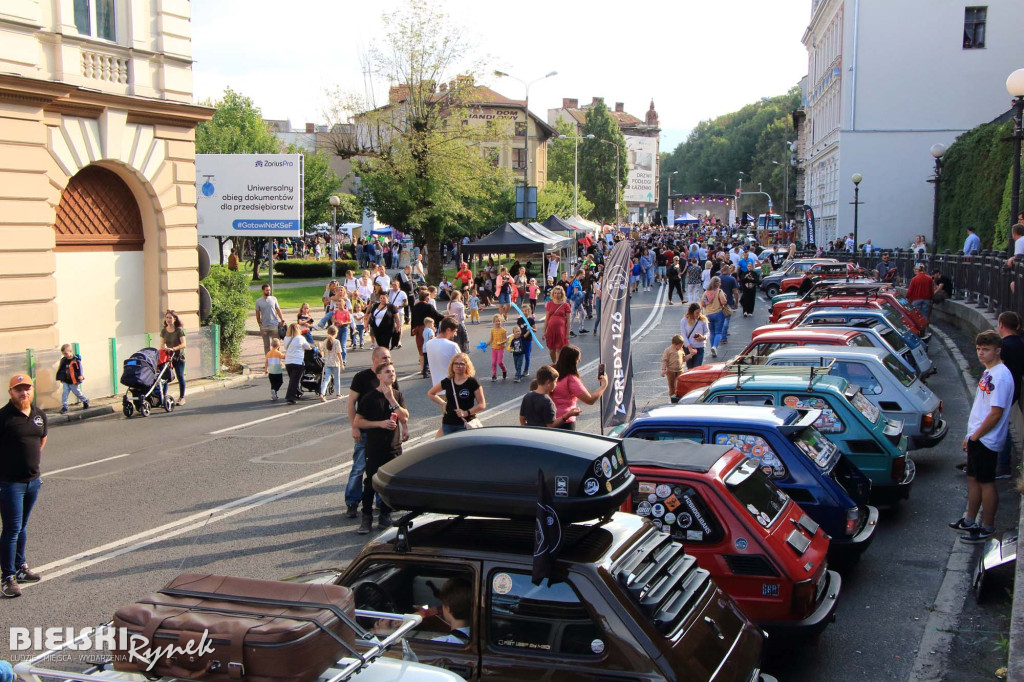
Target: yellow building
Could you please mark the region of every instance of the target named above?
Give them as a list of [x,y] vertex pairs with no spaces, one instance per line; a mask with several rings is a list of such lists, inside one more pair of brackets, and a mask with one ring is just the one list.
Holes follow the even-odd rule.
[[0,355],[55,348],[65,342],[94,344],[158,329],[163,309],[176,309],[188,330],[198,328],[198,290],[194,126],[213,115],[209,108],[193,106],[189,0],[5,0],[0,8],[0,293]]

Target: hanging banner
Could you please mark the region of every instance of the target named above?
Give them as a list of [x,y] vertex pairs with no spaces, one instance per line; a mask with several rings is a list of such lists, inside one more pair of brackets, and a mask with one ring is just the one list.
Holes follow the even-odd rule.
[[629,241],[623,240],[614,246],[606,259],[601,291],[600,362],[604,364],[609,380],[609,387],[601,397],[601,424],[602,436],[605,429],[632,421],[635,414],[634,390],[630,346],[631,323],[629,301],[629,280],[631,247]]
[[197,227],[199,236],[237,236],[246,237],[269,236],[301,237],[303,217],[303,156],[299,154],[197,154],[195,158],[197,201]]
[[807,238],[807,245],[816,245],[815,228],[815,220],[812,208],[808,205],[804,204],[803,208],[805,219]]

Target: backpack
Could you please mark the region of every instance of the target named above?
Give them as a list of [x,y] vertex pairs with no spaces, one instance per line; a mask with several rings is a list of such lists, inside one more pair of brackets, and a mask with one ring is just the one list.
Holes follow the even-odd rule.
[[569,298],[573,303],[580,304],[585,300],[585,294],[582,287],[578,282],[574,282],[570,288],[571,290]]

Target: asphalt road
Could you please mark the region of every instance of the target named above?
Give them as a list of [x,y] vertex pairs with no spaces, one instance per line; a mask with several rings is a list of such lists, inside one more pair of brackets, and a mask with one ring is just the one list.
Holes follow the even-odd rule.
[[[149,418],[115,416],[53,427],[44,456],[43,490],[30,522],[29,560],[48,577],[0,607],[0,634],[12,626],[79,627],[109,620],[117,607],[165,584],[180,572],[192,571],[275,578],[319,568],[344,566],[360,549],[365,538],[354,533],[358,521],[344,518],[343,492],[350,465],[351,441],[343,401],[271,404],[266,380],[260,378],[239,387],[195,396],[171,415],[157,409]],[[947,441],[933,450],[916,452],[917,480],[910,500],[882,516],[875,542],[859,564],[845,573],[837,620],[814,645],[797,647],[770,664],[768,671],[786,680],[907,680],[955,538],[945,524],[962,512],[966,482],[954,469],[969,402],[937,338],[930,349],[940,372],[928,382],[944,401],[945,415],[953,420]],[[633,331],[647,323],[646,334],[632,345],[638,409],[665,401],[666,386],[659,374],[659,355],[677,329],[684,307],[656,305],[657,291],[633,298]],[[393,354],[413,419],[412,439],[430,439],[439,425],[439,411],[425,396],[429,382],[418,378],[414,349],[411,342]],[[518,424],[518,404],[528,385],[488,381],[489,355],[473,350],[489,407],[484,424]],[[743,350],[751,329],[767,320],[762,298],[754,318],[733,317],[729,352]],[[598,353],[596,336],[576,338],[585,363],[593,363]],[[352,353],[343,380],[369,363],[369,351]],[[597,407],[585,408],[580,430],[597,431]],[[487,326],[470,327],[471,348],[486,337]],[[585,366],[584,380],[596,386],[596,366]],[[0,656],[11,655],[8,638],[2,637]],[[535,351],[533,369],[546,359]]]

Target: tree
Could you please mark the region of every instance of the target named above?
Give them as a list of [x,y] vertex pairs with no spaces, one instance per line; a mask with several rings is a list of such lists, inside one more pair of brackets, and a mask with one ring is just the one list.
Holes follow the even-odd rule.
[[[574,183],[576,143],[573,139],[562,139],[554,138],[549,143],[547,149],[547,180],[552,181],[560,181],[570,185]],[[577,136],[575,125],[568,121],[560,120],[554,125],[559,135],[564,135],[568,138],[573,138]]]
[[[621,199],[623,189],[628,173],[628,152],[624,136],[602,99],[598,99],[588,110],[587,117],[580,133],[581,137],[594,134],[594,139],[586,139],[580,142],[579,161],[579,171],[580,189],[594,202],[594,216],[602,220],[613,221],[616,217],[616,205]],[[616,164],[616,147],[608,142],[617,145],[619,159]],[[620,175],[616,179],[616,169]]]
[[[570,216],[574,214],[574,189],[571,183],[550,180],[538,193],[537,220],[542,221],[553,215],[562,216]],[[580,215],[588,216],[595,206],[581,191],[578,196],[578,207]]]
[[[285,150],[289,154],[303,154],[303,191],[304,223],[307,227],[331,222],[332,214],[329,198],[332,194],[336,194],[341,185],[341,180],[330,165],[330,156],[324,151],[312,152],[290,143]],[[343,206],[339,206],[339,216]]]
[[[222,98],[216,101],[207,100],[202,104],[217,108],[212,118],[197,125],[195,131],[196,154],[247,154],[278,153],[282,144],[271,132],[260,111],[248,97],[227,88]],[[265,239],[254,238],[254,251],[253,280],[259,280],[259,261]],[[217,236],[218,250],[223,265],[223,245],[227,237]]]
[[[496,217],[507,218],[512,206],[512,179],[507,172],[492,166],[481,143],[502,138],[494,124],[470,125],[467,107],[475,93],[472,75],[460,75],[455,71],[469,53],[464,30],[452,24],[447,15],[434,9],[426,0],[410,0],[405,8],[384,18],[390,28],[383,46],[371,48],[368,61],[374,75],[398,87],[399,100],[378,108],[357,107],[355,143],[364,154],[355,161],[354,168],[360,180],[359,198],[383,221],[413,235],[417,242],[427,245],[426,259],[429,278],[436,281],[442,277],[441,244],[445,240],[493,227]],[[437,86],[441,82],[449,85],[441,91]]]

